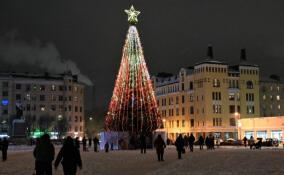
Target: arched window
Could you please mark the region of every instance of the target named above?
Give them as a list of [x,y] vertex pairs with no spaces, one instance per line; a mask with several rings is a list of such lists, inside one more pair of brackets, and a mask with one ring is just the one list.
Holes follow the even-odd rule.
[[213,79],[213,87],[220,87],[220,81],[217,79]]
[[253,82],[251,81],[247,81],[247,89],[253,89]]

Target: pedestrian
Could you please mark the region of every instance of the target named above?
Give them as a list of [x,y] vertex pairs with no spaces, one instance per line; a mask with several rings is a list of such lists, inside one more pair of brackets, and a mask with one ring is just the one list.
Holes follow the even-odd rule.
[[4,137],[4,141],[3,139],[1,146],[2,154],[2,160],[5,161],[7,160],[7,152],[9,144],[9,143],[6,137]]
[[2,139],[0,137],[0,152],[2,149]]
[[183,139],[181,134],[180,133],[177,139],[176,138],[175,144],[178,154],[178,159],[181,159],[181,153],[183,152],[184,148],[184,139]]
[[247,144],[247,140],[246,135],[243,139],[244,143],[245,148]]
[[144,134],[141,134],[140,138],[140,142],[141,154],[144,154],[142,153],[146,154],[146,138]]
[[85,137],[84,136],[82,140],[83,146],[83,152],[86,152],[87,151],[86,146],[87,145],[87,141]]
[[204,142],[204,138],[201,136],[200,136],[198,141],[200,146],[200,150],[204,149],[203,148]]
[[187,146],[188,148],[189,142],[187,135],[185,135],[184,138],[184,146],[186,150]]
[[114,150],[113,146],[114,147],[113,141],[111,144],[111,148],[112,152]]
[[159,134],[157,138],[155,139],[154,143],[155,149],[156,147],[156,152],[158,157],[158,161],[164,161],[163,154],[164,156],[164,150],[166,147],[166,145],[160,134]]
[[36,160],[36,165],[35,167],[36,171],[36,175],[44,175],[44,174],[48,175],[52,175],[52,162],[54,159],[54,157],[55,153],[53,144],[50,141],[50,137],[48,134],[44,134],[43,137],[42,135],[38,144],[35,148],[33,152],[33,154]]
[[189,138],[188,137],[189,142],[190,152],[193,152],[193,147],[195,139],[195,138],[191,132],[191,134]]
[[99,141],[97,137],[96,136],[93,140],[94,144],[94,152],[98,152],[97,149],[98,144],[99,146]]
[[105,152],[108,153],[109,148],[109,144],[110,143],[106,142],[105,147]]
[[80,149],[80,142],[78,137],[76,137],[75,140],[75,146],[79,151]]
[[92,145],[92,139],[91,137],[88,139],[89,149]]
[[209,141],[210,143],[209,138],[208,136],[207,136],[205,140],[205,142],[207,149],[210,149]]
[[68,136],[58,154],[54,165],[56,170],[58,166],[60,162],[61,162],[63,169],[64,175],[76,175],[77,167],[78,166],[81,170],[82,168],[82,163],[80,153],[80,151],[75,147],[73,139],[69,136]]
[[209,139],[209,145],[211,146],[209,146],[211,150],[215,149],[214,146],[214,142],[215,140],[213,135],[211,133]]
[[249,142],[250,149],[252,150],[254,145],[254,140],[253,136],[251,136]]
[[217,137],[217,148],[221,147],[220,146],[220,137]]

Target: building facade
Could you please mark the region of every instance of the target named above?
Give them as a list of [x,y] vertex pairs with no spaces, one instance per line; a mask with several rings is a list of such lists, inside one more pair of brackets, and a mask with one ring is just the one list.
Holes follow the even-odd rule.
[[[67,118],[69,126],[68,135],[75,137],[84,137],[84,90],[85,86],[77,81],[77,77],[70,74],[51,75],[47,74],[42,75],[25,73],[0,73],[0,98],[1,102],[0,109],[0,133],[9,133],[11,136],[11,125],[8,124],[14,119],[24,119],[28,116],[34,116],[37,121],[42,116],[51,116],[57,119],[61,119],[63,116]],[[55,128],[51,127],[51,131]]]
[[238,123],[241,118],[252,118],[260,116],[259,101],[259,68],[257,65],[247,64],[244,52],[242,55],[240,64],[236,65],[232,65],[213,59],[212,47],[208,47],[208,57],[206,60],[196,64],[192,67],[186,68],[181,68],[178,75],[167,77],[152,76],[152,80],[155,88],[156,97],[159,107],[161,115],[163,119],[164,129],[168,134],[168,139],[175,140],[179,134],[187,135],[191,133],[197,137],[201,136],[206,136],[213,132],[216,137],[227,138],[233,138],[237,139],[240,137]]
[[260,88],[259,91],[260,89],[259,95],[260,93],[260,115],[261,117],[274,116],[284,116],[284,100],[283,96],[284,92],[284,85],[280,80],[278,80],[270,78],[269,79],[261,80],[259,84]]

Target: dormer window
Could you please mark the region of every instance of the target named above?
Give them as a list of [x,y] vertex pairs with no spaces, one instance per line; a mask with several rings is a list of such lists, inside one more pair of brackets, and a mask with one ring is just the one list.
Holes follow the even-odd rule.
[[253,82],[251,81],[247,81],[247,89],[253,89]]
[[213,87],[220,87],[220,81],[217,79],[213,79]]

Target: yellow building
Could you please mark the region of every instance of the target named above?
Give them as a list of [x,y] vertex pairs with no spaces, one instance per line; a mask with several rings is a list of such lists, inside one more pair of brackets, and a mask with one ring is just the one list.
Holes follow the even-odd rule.
[[208,47],[207,59],[188,68],[181,68],[178,75],[171,76],[165,75],[152,76],[152,80],[155,88],[156,97],[164,124],[164,131],[168,133],[168,139],[175,140],[179,133],[188,135],[192,132],[195,137],[206,136],[213,132],[216,137],[227,138],[238,138],[238,122],[240,118],[250,118],[260,116],[259,105],[259,66],[246,63],[245,51],[243,49],[240,64],[232,66],[220,61],[213,59],[213,54],[212,47]]

